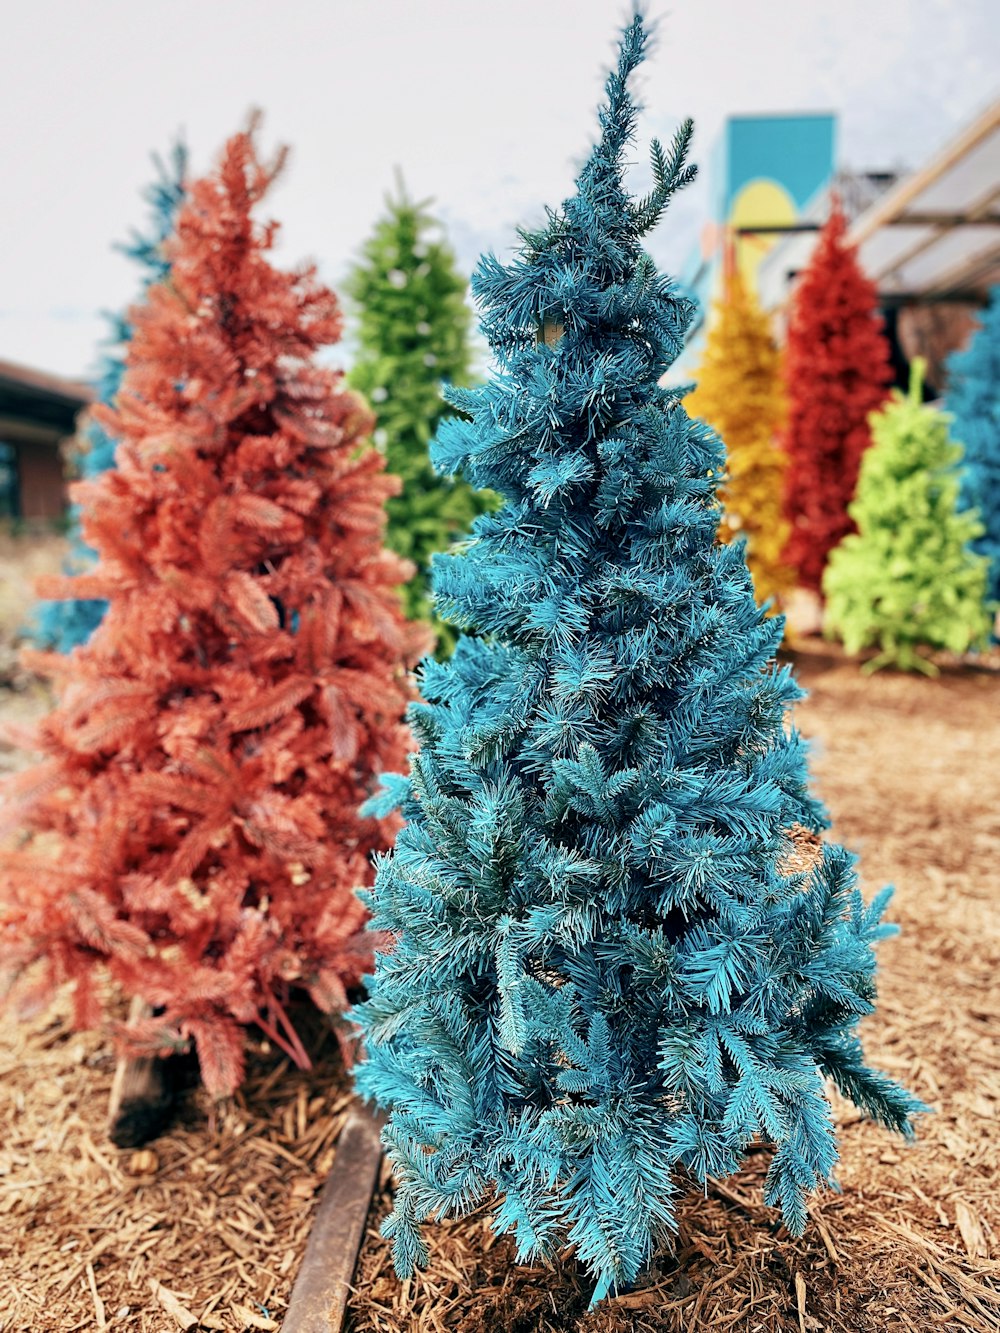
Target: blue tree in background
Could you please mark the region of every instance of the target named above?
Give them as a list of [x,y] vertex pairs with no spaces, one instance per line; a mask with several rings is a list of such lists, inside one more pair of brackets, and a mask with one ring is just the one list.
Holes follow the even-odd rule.
[[[149,233],[134,232],[130,240],[117,247],[143,269],[141,295],[153,284],[164,279],[169,271],[163,245],[172,233],[176,215],[184,196],[184,179],[187,163],[187,148],[178,141],[166,162],[154,155],[157,177],[143,194],[152,209]],[[42,602],[38,608],[34,637],[38,643],[63,653],[87,641],[102,619],[107,603],[92,598]],[[132,335],[126,312],[107,315],[110,326],[94,387],[99,402],[112,405],[124,374],[126,350]],[[69,458],[71,469],[78,476],[87,480],[114,466],[116,441],[95,421],[87,417],[71,447]],[[96,557],[81,537],[79,508],[73,505],[69,514],[70,553],[64,571],[75,574],[90,568]]]
[[818,839],[826,818],[809,793],[804,748],[785,711],[801,695],[788,670],[772,661],[784,627],[758,610],[741,545],[717,542],[724,446],[657,381],[678,354],[693,309],[657,271],[639,242],[694,170],[684,166],[692,125],[683,126],[668,153],[653,144],[654,189],[637,201],[622,181],[638,109],[626,86],[648,43],[640,15],[626,28],[600,116],[601,134],[568,201],[523,242],[510,265],[484,256],[472,283],[499,369],[488,385],[449,393],[461,413],[441,426],[433,450],[437,466],[505,496],[503,509],[478,518],[465,550],[433,558],[433,586],[441,612],[466,630],[448,664],[427,662],[411,721],[420,743],[408,777],[389,778],[376,810],[399,804],[407,822],[371,893],[375,928],[395,935],[356,1014],[368,1050],[359,1087],[391,1113],[383,1136],[397,1174],[396,1207],[384,1226],[401,1276],[426,1259],[418,1223],[496,1200],[495,1228],[514,1234],[520,1260],[570,1242],[596,1279],[595,1300],[634,1281],[656,1247],[675,1235],[674,1201],[684,1181],[734,1172],[755,1138],[775,1145],[766,1191],[796,1233],[806,1224],[806,1193],[831,1175],[837,1152],[823,1077],[879,1120],[907,1134],[919,1102],[865,1064],[855,1025],[875,1004],[873,945],[887,894],[864,906],[849,853]]
[[991,561],[987,595],[989,601],[1000,602],[1000,289],[999,285],[993,289],[987,309],[982,312],[980,325],[966,350],[952,355],[948,363],[949,384],[946,405],[953,418],[950,434],[964,449],[961,507],[978,509],[985,529],[983,535],[972,543],[973,549]]

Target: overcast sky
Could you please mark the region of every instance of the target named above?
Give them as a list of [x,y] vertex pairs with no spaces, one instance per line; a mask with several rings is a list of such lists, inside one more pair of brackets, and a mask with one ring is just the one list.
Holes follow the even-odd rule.
[[[515,223],[537,220],[543,204],[560,202],[595,131],[594,111],[616,30],[631,10],[624,0],[41,0],[6,7],[0,37],[0,357],[75,376],[91,369],[103,327],[99,310],[127,304],[136,292],[136,269],[110,247],[145,219],[140,191],[151,175],[149,152],[166,149],[179,129],[190,144],[194,171],[204,170],[253,104],[265,110],[263,144],[289,143],[293,152],[286,174],[271,196],[271,211],[283,224],[280,259],[314,258],[335,286],[375,219],[397,163],[415,194],[434,197],[467,270],[483,248],[507,248]],[[645,133],[669,137],[681,117],[696,119],[695,159],[704,161],[727,113],[833,110],[840,114],[839,163],[857,168],[916,165],[1000,91],[1000,4],[995,0],[757,0],[654,0],[647,9],[658,22],[658,42],[644,72]],[[698,235],[705,208],[705,180],[674,205],[651,242],[658,258],[676,272]]]

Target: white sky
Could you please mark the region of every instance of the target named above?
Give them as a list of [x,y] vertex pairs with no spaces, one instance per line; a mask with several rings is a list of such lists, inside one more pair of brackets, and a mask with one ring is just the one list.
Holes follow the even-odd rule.
[[[136,292],[136,269],[110,247],[146,218],[140,191],[152,175],[149,152],[166,149],[178,128],[186,134],[195,172],[202,172],[252,104],[265,109],[263,144],[290,143],[292,159],[270,202],[283,227],[282,262],[312,257],[335,287],[377,215],[398,163],[415,195],[433,196],[467,270],[483,248],[507,248],[515,223],[535,221],[544,203],[560,203],[595,132],[594,110],[617,28],[630,9],[619,0],[27,0],[5,8],[0,30],[0,356],[57,372],[80,375],[92,367],[103,326],[98,311],[125,305]],[[840,113],[839,161],[854,167],[915,166],[1000,91],[1000,4],[995,0],[672,0],[651,0],[660,35],[641,82],[647,110],[639,161],[651,132],[667,138],[686,114],[696,120],[695,159],[704,163],[726,114],[831,109]],[[674,273],[700,231],[706,180],[676,202],[650,246]]]

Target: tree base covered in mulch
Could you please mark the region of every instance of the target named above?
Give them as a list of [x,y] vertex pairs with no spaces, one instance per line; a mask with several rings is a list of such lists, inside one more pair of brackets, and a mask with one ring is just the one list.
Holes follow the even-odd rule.
[[[386,1181],[377,1199],[358,1271],[349,1327],[356,1333],[500,1333],[675,1333],[729,1328],[738,1333],[873,1333],[987,1330],[1000,1328],[1000,1157],[995,1146],[1000,1107],[1000,885],[996,812],[1000,804],[1000,675],[945,669],[937,681],[885,673],[863,678],[856,667],[819,654],[799,657],[798,674],[811,693],[797,720],[814,741],[814,770],[840,839],[859,852],[867,892],[890,880],[898,886],[891,913],[904,933],[882,945],[881,1002],[864,1035],[871,1059],[936,1107],[909,1147],[839,1103],[843,1192],[816,1199],[807,1234],[794,1241],[760,1200],[766,1153],[754,1153],[740,1176],[684,1198],[678,1254],[663,1258],[640,1289],[587,1315],[591,1287],[570,1256],[554,1269],[515,1267],[508,1241],[492,1237],[486,1216],[430,1228],[431,1268],[407,1284],[397,1280],[376,1226],[388,1203]],[[115,1055],[106,1039],[71,1032],[65,1008],[20,1025],[0,1018],[0,1329],[5,1333],[277,1329],[303,1255],[318,1196],[351,1101],[332,1037],[310,1032],[308,1044],[319,1055],[312,1073],[295,1072],[271,1050],[255,1049],[246,1086],[236,1100],[213,1105],[200,1089],[185,1092],[172,1130],[140,1152],[117,1151],[106,1139],[106,1113]],[[35,702],[29,689],[7,697],[7,711],[23,719]]]
[[492,1236],[487,1214],[427,1228],[432,1257],[427,1271],[402,1284],[392,1272],[388,1244],[378,1236],[378,1223],[388,1209],[391,1184],[384,1178],[355,1279],[349,1326],[353,1333],[671,1333],[728,1329],[738,1333],[881,1333],[1000,1329],[1000,1158],[995,1139],[1000,1110],[1000,872],[996,814],[1000,801],[1000,677],[993,673],[945,668],[937,681],[886,673],[864,678],[855,666],[819,652],[799,657],[798,674],[812,695],[796,719],[813,742],[813,771],[834,820],[833,836],[858,852],[867,894],[892,881],[898,889],[889,914],[903,934],[881,945],[880,1007],[863,1031],[869,1058],[932,1105],[937,1114],[920,1119],[918,1141],[911,1146],[865,1121],[845,1102],[835,1102],[841,1142],[840,1193],[817,1197],[805,1237],[792,1239],[761,1200],[767,1153],[753,1153],[739,1176],[687,1194],[681,1207],[678,1252],[662,1257],[636,1290],[587,1313],[592,1285],[569,1254],[553,1267],[515,1265],[510,1240]]

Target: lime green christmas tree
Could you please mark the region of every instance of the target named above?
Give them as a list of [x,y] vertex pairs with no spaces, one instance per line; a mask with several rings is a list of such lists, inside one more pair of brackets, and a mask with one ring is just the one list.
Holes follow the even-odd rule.
[[[348,382],[368,398],[377,416],[376,443],[385,451],[388,471],[402,478],[403,492],[388,503],[387,545],[416,565],[416,575],[404,590],[408,617],[433,619],[428,578],[430,557],[466,535],[473,519],[496,503],[489,493],[478,493],[459,478],[438,476],[429,460],[428,447],[441,421],[450,412],[441,395],[441,383],[465,387],[471,380],[470,311],[465,301],[467,281],[458,271],[453,254],[426,205],[409,199],[401,179],[348,281],[347,292],[357,306],[359,350]],[[455,634],[435,620],[441,646],[450,652]]]
[[985,603],[988,559],[974,553],[969,544],[983,533],[977,510],[959,508],[961,446],[949,439],[948,415],[922,402],[923,363],[913,363],[909,395],[894,391],[886,406],[870,417],[874,443],[862,458],[856,498],[848,510],[859,531],[844,538],[834,551],[824,577],[827,633],[840,637],[851,654],[873,646],[881,650],[864,668],[868,672],[885,665],[937,674],[925,653],[936,648],[962,652],[986,639],[991,619]]

